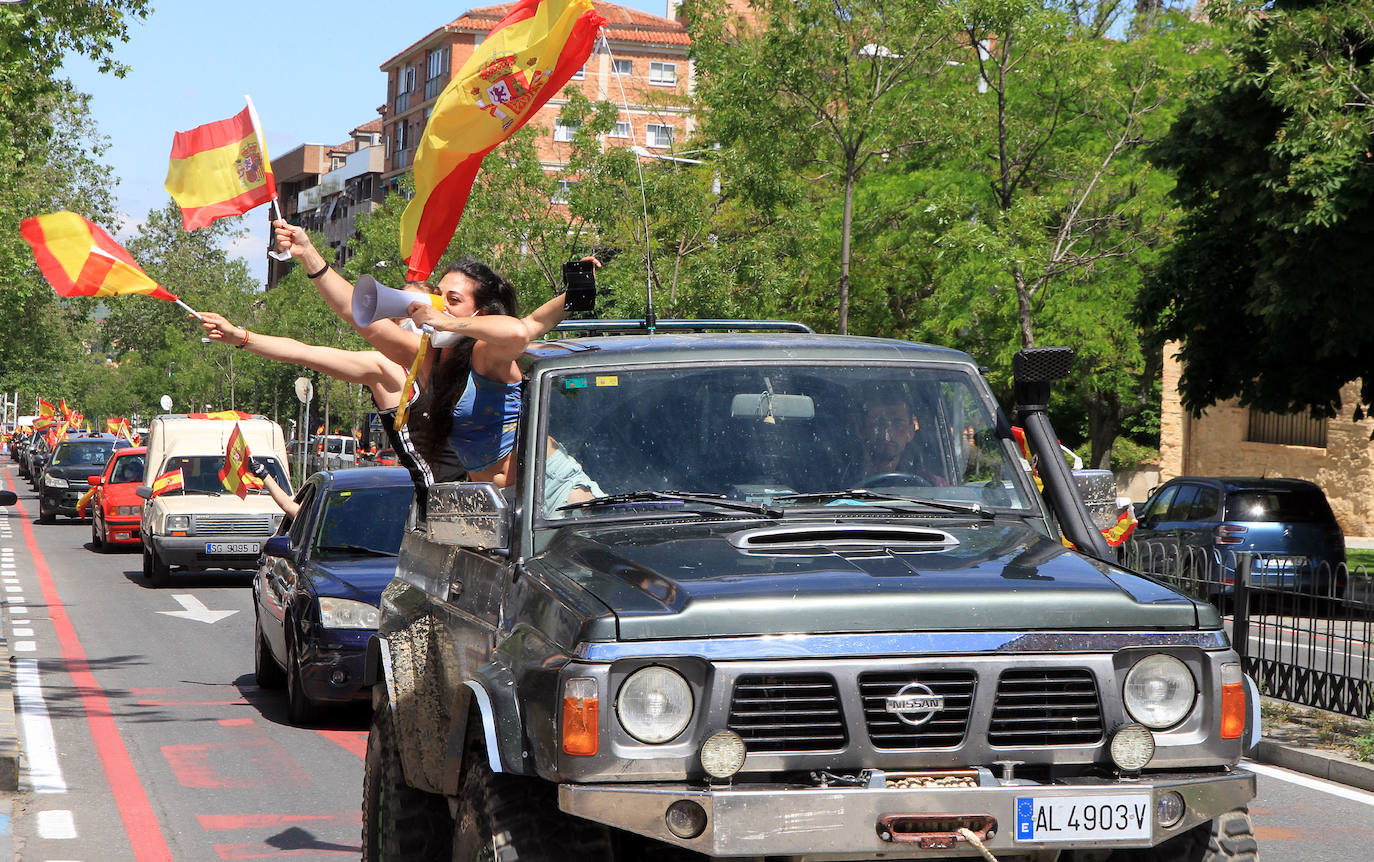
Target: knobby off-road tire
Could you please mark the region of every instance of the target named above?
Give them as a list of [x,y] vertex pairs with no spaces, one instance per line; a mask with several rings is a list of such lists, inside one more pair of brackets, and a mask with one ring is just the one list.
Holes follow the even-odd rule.
[[434,862],[448,857],[453,837],[453,823],[446,798],[410,787],[404,781],[390,705],[383,696],[375,706],[366,750],[362,813],[362,862]]
[[1239,808],[1220,815],[1209,823],[1204,823],[1153,848],[1119,851],[1111,856],[1111,862],[1258,862],[1259,853],[1248,808]]
[[[567,862],[608,862],[613,856],[610,831],[604,826],[563,813],[558,809],[556,785],[540,779],[492,773],[486,751],[480,746],[470,746],[465,753],[457,816],[453,829],[452,858],[455,862],[544,862],[552,859]],[[469,724],[468,739],[482,739],[482,727]]]

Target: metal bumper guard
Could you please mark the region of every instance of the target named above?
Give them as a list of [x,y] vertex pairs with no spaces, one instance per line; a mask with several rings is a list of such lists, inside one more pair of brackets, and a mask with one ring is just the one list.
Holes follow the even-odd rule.
[[[573,815],[697,851],[711,857],[819,855],[850,859],[965,855],[978,856],[974,847],[923,850],[916,844],[895,844],[880,835],[892,815],[991,815],[998,829],[983,842],[994,853],[1025,853],[1045,848],[1154,846],[1183,831],[1247,804],[1255,794],[1255,775],[1238,769],[1216,775],[1158,774],[1132,781],[1044,784],[1028,782],[1001,783],[990,776],[978,787],[901,789],[854,787],[814,787],[736,784],[728,788],[692,789],[679,784],[599,785],[562,784],[559,788],[560,808]],[[1149,841],[1088,840],[1076,842],[1017,841],[1014,837],[1017,797],[1088,797],[1150,792],[1151,818],[1162,793],[1177,791],[1185,801],[1184,818],[1166,830],[1155,821]],[[667,807],[683,799],[695,801],[706,811],[706,829],[694,839],[680,839],[665,827]]]

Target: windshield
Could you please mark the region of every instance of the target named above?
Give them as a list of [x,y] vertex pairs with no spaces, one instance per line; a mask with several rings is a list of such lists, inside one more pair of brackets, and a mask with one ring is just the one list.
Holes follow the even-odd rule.
[[142,481],[144,470],[145,454],[140,454],[119,456],[113,466],[110,480],[111,484],[128,483],[137,483]]
[[[983,386],[964,369],[905,365],[870,366],[775,364],[766,366],[704,367],[623,370],[613,374],[570,374],[553,377],[549,388],[544,463],[536,479],[541,513],[547,518],[583,518],[610,511],[607,505],[562,506],[615,495],[635,497],[613,505],[672,510],[706,505],[700,500],[641,499],[638,492],[676,492],[765,504],[777,510],[839,506],[903,507],[903,497],[955,505],[940,511],[991,509],[1032,510],[1028,485],[1011,441],[997,434],[992,405],[983,399]],[[859,488],[881,493],[845,494]]]
[[414,493],[413,485],[400,487],[377,487],[332,491],[324,502],[315,548],[320,558],[337,558],[362,556],[397,556]]
[[326,451],[330,454],[352,454],[354,448],[352,439],[327,438],[326,443]]
[[79,466],[102,467],[106,465],[114,449],[114,441],[103,441],[99,442],[65,442],[59,445],[53,456],[51,466]]
[[[224,463],[224,455],[211,456],[181,456],[169,458],[163,469],[164,474],[178,469],[182,471],[183,493],[227,493],[219,477],[219,473]],[[250,460],[255,464],[265,464],[276,482],[284,489],[289,489],[289,482],[281,466],[275,458],[254,456]],[[257,490],[250,489],[248,493],[266,494],[266,490]],[[150,484],[157,477],[150,476],[146,478]]]

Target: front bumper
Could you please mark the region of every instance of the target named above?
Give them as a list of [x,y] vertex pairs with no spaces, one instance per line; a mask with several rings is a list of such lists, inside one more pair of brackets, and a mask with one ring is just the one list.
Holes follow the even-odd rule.
[[[193,570],[220,568],[227,569],[253,569],[257,567],[261,548],[271,534],[267,533],[259,535],[244,535],[240,534],[224,536],[207,535],[190,537],[149,535],[150,542],[161,560],[169,566],[178,566]],[[207,554],[207,545],[212,543],[253,544],[259,549],[249,554]]]
[[139,544],[141,540],[140,523],[138,519],[128,520],[130,519],[117,520],[102,518],[101,523],[105,530],[104,541],[111,544]]
[[339,702],[371,698],[371,686],[364,684],[364,669],[367,641],[376,632],[363,630],[353,631],[332,631],[325,635],[317,633],[300,657],[302,690],[313,700]]
[[[995,854],[1027,854],[1039,850],[1153,846],[1221,814],[1246,805],[1255,794],[1254,774],[1237,769],[1201,775],[1182,773],[1156,774],[1136,780],[1077,779],[1070,783],[1040,784],[1018,781],[1004,784],[982,769],[977,787],[894,789],[882,787],[812,787],[739,783],[723,788],[692,787],[684,784],[559,785],[559,807],[570,814],[690,849],[711,857],[750,856],[816,856],[828,859],[859,859],[979,856],[978,850],[961,841],[950,849],[922,849],[918,843],[899,843],[882,835],[881,819],[893,815],[991,816],[997,827],[983,842]],[[1116,841],[1109,838],[1076,842],[1016,840],[1018,797],[1110,797],[1128,793],[1150,793],[1152,829],[1149,840]],[[696,838],[680,839],[665,827],[667,807],[680,800],[693,800],[706,812],[706,829]],[[1159,797],[1170,790],[1181,794],[1186,804],[1183,819],[1167,829],[1152,819]]]
[[[40,492],[40,508],[47,513],[79,518],[76,508],[77,504],[89,486],[80,489],[66,488],[54,488],[44,485]],[[86,517],[90,517],[88,508]]]

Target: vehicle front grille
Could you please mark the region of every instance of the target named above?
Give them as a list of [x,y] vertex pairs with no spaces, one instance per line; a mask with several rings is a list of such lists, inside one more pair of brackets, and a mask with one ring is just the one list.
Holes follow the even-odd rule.
[[743,675],[736,681],[732,697],[728,726],[743,738],[748,752],[816,751],[842,749],[848,739],[836,684],[832,677],[822,674]]
[[[975,675],[972,671],[866,672],[859,677],[859,687],[869,739],[875,747],[887,749],[914,749],[956,747],[963,742],[968,726],[975,686]],[[944,707],[918,726],[912,726],[886,710],[886,700],[912,683],[918,683],[946,700]]]
[[988,736],[991,745],[1020,747],[1039,746],[1088,745],[1099,743],[1103,737],[1103,723],[1094,676],[1088,669],[1048,669],[1006,670],[999,678]]
[[221,535],[228,534],[257,535],[270,534],[272,530],[271,515],[193,515],[192,526],[196,533],[202,535]]

